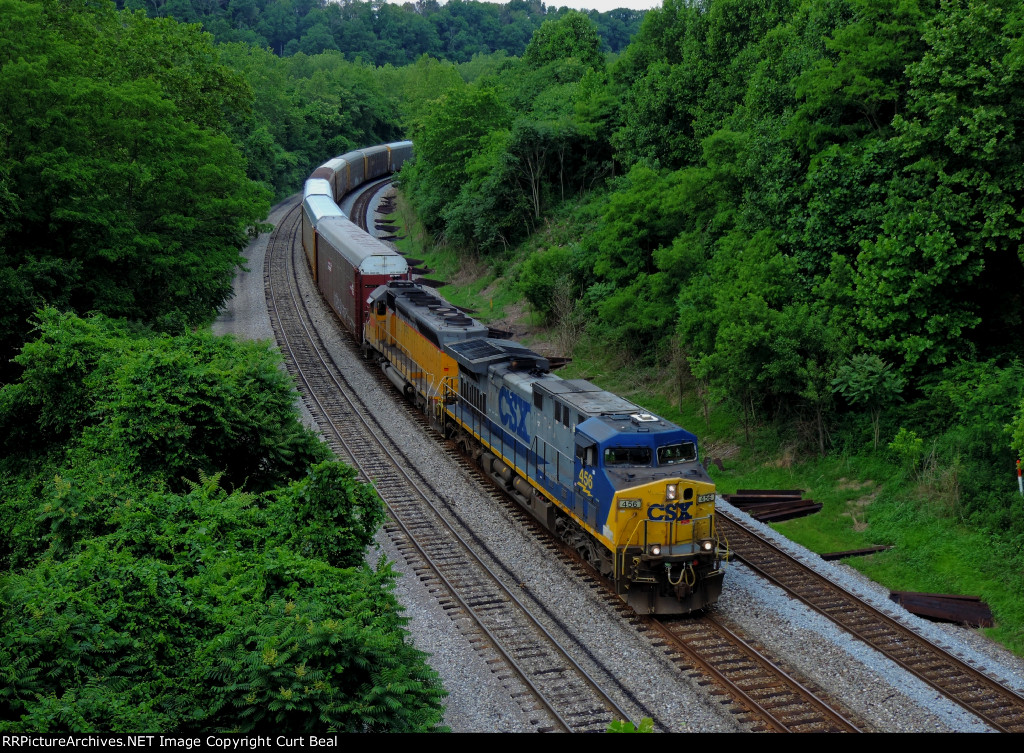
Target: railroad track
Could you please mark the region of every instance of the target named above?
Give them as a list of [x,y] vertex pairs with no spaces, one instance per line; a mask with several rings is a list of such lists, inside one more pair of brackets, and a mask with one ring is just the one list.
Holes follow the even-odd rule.
[[[544,731],[603,731],[612,720],[630,718],[549,631],[534,616],[537,604],[527,605],[503,584],[502,574],[475,553],[487,548],[479,541],[467,541],[449,519],[458,515],[417,471],[376,424],[371,413],[330,358],[296,289],[295,274],[304,274],[305,256],[296,242],[300,213],[298,206],[289,212],[270,240],[265,261],[265,284],[273,328],[290,371],[296,376],[320,430],[336,453],[373,481],[394,522],[385,527],[421,579],[433,584],[449,617],[508,689],[536,729]],[[482,556],[496,562],[489,551]],[[585,657],[601,667],[591,654]],[[647,713],[637,704],[640,716]]]
[[359,194],[355,198],[350,213],[350,220],[366,232],[370,233],[368,225],[367,218],[369,213],[370,203],[379,188],[385,184],[391,182],[391,178],[384,178],[366,184],[360,188]]
[[1024,733],[1024,698],[987,675],[965,663],[933,643],[796,560],[735,518],[719,510],[718,531],[727,538],[733,558],[738,560],[896,663],[945,696],[985,721],[998,731]]
[[663,640],[665,653],[683,669],[691,672],[698,671],[715,679],[742,709],[733,713],[742,714],[741,720],[755,731],[794,732],[861,732],[860,728],[838,711],[827,701],[780,668],[777,662],[768,658],[728,628],[711,613],[698,618],[668,621],[650,621],[652,627]]
[[[828,700],[780,667],[780,661],[766,655],[727,627],[713,613],[667,621],[637,614],[616,595],[610,582],[599,574],[572,549],[554,538],[504,492],[468,458],[460,455],[458,459],[466,473],[491,492],[493,496],[522,527],[532,530],[542,540],[553,558],[559,558],[575,572],[575,578],[597,590],[605,602],[633,624],[641,640],[646,640],[681,672],[713,695],[740,724],[753,732],[861,732],[860,723],[847,718],[848,712],[840,711],[835,701]],[[420,415],[415,413],[423,428],[440,438]]]
[[[719,686],[718,693],[728,697],[732,714],[752,731],[859,731],[857,727],[798,681],[777,667],[777,663],[762,654],[711,617],[666,625],[635,616],[609,588],[605,588],[605,601],[637,624],[639,635],[646,637],[654,648],[667,655],[667,659],[702,685],[712,681]],[[536,530],[541,539],[550,539],[549,534],[535,525],[535,521],[497,489],[492,481],[466,458],[459,458],[465,471],[505,503],[508,511],[527,527]],[[550,548],[577,572],[577,577],[599,589],[603,580],[573,552],[556,542]],[[381,185],[377,183],[367,186],[353,204],[351,217],[363,230],[368,230],[367,209],[369,200]],[[421,414],[412,410],[413,415],[427,433],[442,441]],[[383,389],[388,389],[386,380],[375,374]]]
[[[532,664],[523,658],[539,659],[533,643],[519,644],[518,637],[525,632],[517,625],[508,629],[509,619],[501,613],[491,624],[497,626],[493,631],[476,613],[489,613],[515,601],[515,595],[496,593],[492,584],[502,582],[494,574],[458,579],[475,568],[470,555],[476,544],[460,542],[461,549],[450,549],[455,530],[443,523],[444,515],[426,510],[432,495],[435,503],[442,497],[433,490],[413,491],[419,482],[395,476],[396,472],[412,465],[399,457],[384,461],[379,449],[364,459],[359,452],[369,436],[384,438],[385,432],[367,426],[369,411],[353,398],[345,397],[344,379],[327,364],[300,367],[290,364],[300,381],[305,381],[311,394],[322,394],[325,405],[314,410],[325,436],[334,438],[335,450],[386,491],[393,516],[409,524],[393,523],[385,527],[419,577],[442,594],[439,598],[447,613],[488,661],[514,697],[539,699],[521,702],[521,706],[536,717],[536,729],[603,730],[612,718],[630,718],[608,702],[573,701],[564,715],[552,707],[540,714],[547,688],[533,683],[532,676],[556,676],[577,672],[592,693],[597,686],[582,669],[573,671],[562,655],[547,655]],[[638,622],[638,631],[700,685],[715,683],[714,695],[727,697],[731,713],[750,730],[803,731],[856,731],[856,726],[780,668],[711,618],[662,625],[646,618],[630,617]],[[273,289],[290,289],[289,281],[304,263],[304,256],[292,247],[288,264],[271,265],[272,252],[278,244],[293,246],[298,213],[286,218],[268,251],[267,274],[278,267],[290,267],[276,283],[268,277],[268,303],[274,300]],[[305,363],[307,350],[323,350],[322,346],[306,345],[296,336],[294,363]],[[278,315],[273,323],[283,350],[288,351],[288,337]],[[365,197],[357,201],[352,216],[365,218]],[[608,601],[617,605],[623,614],[633,615],[609,590]],[[433,528],[442,532],[433,538],[421,532]],[[533,520],[514,505],[507,504],[527,521]],[[552,684],[554,694],[574,693]],[[296,320],[305,318],[296,302]],[[567,560],[578,563],[577,558],[567,552]],[[338,416],[335,422],[323,416]],[[364,197],[377,190],[375,185]]]

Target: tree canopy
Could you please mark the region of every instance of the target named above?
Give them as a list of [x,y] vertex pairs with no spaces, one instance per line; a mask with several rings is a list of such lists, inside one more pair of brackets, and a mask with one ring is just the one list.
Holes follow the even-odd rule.
[[556,20],[546,21],[533,37],[522,59],[509,62],[497,72],[469,84],[454,80],[425,110],[429,113],[412,124],[411,135],[416,145],[416,159],[401,177],[428,229],[457,242],[490,250],[509,248],[531,232],[550,208],[592,188],[611,167],[606,127],[613,118],[614,105],[606,90],[607,76],[596,30],[587,16],[571,12]]
[[251,106],[252,92],[242,79],[219,63],[211,39],[194,28],[114,11],[113,5],[90,5],[54,0],[2,0],[3,28],[0,35],[0,128],[4,136],[0,165],[0,200],[5,208],[0,238],[0,284],[5,302],[0,343],[4,366],[23,340],[30,312],[43,303],[145,321],[172,330],[208,319],[228,295],[240,248],[269,211],[268,194],[246,177],[246,163],[225,132],[229,119]]
[[[544,22],[521,58],[434,101],[436,117],[418,120],[412,138],[427,142],[461,120],[460,147],[435,164],[432,153],[419,155],[402,177],[429,230],[468,252],[498,258],[536,230],[518,274],[520,292],[549,321],[589,322],[591,337],[648,365],[670,362],[708,399],[731,405],[748,429],[772,417],[822,455],[839,436],[846,447],[879,447],[904,424],[930,437],[975,484],[962,509],[998,522],[1014,502],[993,490],[998,473],[1020,449],[1021,390],[1011,386],[1024,305],[1024,269],[1021,161],[1021,7],[1003,0],[833,0],[826,2],[723,0],[702,3],[669,0],[646,15],[639,34],[608,71],[596,61],[592,34],[579,14]],[[975,384],[982,374],[997,374],[999,407],[967,422],[983,436],[1002,438],[983,453],[962,451],[962,427],[931,412],[936,386],[958,378]],[[483,97],[501,114],[476,132],[468,103]],[[866,398],[869,377],[882,386]]]
[[[340,4],[319,0],[233,0],[229,3],[211,3],[200,0],[118,0],[118,7],[144,11],[152,17],[169,17],[185,23],[199,23],[221,43],[240,42],[284,56],[338,51],[349,60],[360,60],[378,65],[406,66],[424,55],[459,63],[469,62],[474,55],[502,52],[510,56],[521,56],[535,31],[547,21],[559,19],[572,12],[568,7],[547,7],[539,0],[513,0],[503,4],[470,0],[449,0],[443,4],[432,0],[420,0],[401,4],[366,0],[348,0]],[[638,28],[645,12],[621,8],[605,12],[587,11],[587,15],[598,29],[602,51],[618,52],[625,48]]]

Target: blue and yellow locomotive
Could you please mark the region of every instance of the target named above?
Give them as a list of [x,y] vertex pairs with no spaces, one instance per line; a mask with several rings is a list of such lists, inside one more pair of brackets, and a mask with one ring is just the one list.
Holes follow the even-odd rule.
[[698,459],[697,438],[691,433],[583,380],[567,380],[550,373],[548,360],[520,344],[490,336],[489,329],[451,306],[430,289],[403,280],[377,287],[368,298],[369,313],[363,333],[364,348],[377,360],[391,381],[426,412],[445,435],[453,438],[534,516],[613,582],[618,595],[639,613],[678,614],[701,609],[716,602],[722,589],[724,552],[715,528],[715,486]]

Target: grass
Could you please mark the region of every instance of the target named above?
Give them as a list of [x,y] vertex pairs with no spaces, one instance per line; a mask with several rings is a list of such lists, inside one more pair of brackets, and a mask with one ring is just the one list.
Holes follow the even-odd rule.
[[483,322],[488,323],[503,320],[519,304],[520,298],[511,286],[503,284],[503,280],[493,269],[475,258],[459,255],[447,247],[436,245],[403,197],[399,195],[396,204],[396,212],[386,218],[399,227],[398,234],[406,236],[396,243],[401,253],[411,258],[422,260],[422,265],[433,270],[426,278],[450,283],[438,288],[438,292],[450,303],[472,311],[473,316]]
[[[558,372],[564,378],[585,378],[697,433],[703,459],[716,456],[724,460],[724,471],[710,464],[708,469],[722,494],[742,489],[802,489],[805,497],[824,504],[819,514],[771,525],[779,533],[817,553],[857,549],[880,544],[892,545],[892,550],[870,556],[846,559],[846,563],[889,589],[978,595],[992,607],[998,625],[981,632],[1024,657],[1024,555],[1012,544],[1004,544],[958,518],[955,499],[950,499],[942,479],[913,477],[881,450],[822,457],[800,450],[800,443],[769,425],[755,427],[749,443],[737,416],[725,406],[710,406],[707,413],[692,384],[680,386],[670,365],[640,367],[622,354],[585,338],[573,353],[573,362]],[[449,249],[429,250],[425,235],[412,224],[407,254],[426,261],[444,279],[455,282],[439,291],[452,303],[476,310],[475,316],[483,321],[497,321],[523,307],[513,286],[480,262],[456,257]],[[536,329],[521,341],[532,348],[552,338],[544,329]]]
[[695,432],[700,437],[702,458],[724,456],[724,471],[710,464],[708,470],[722,494],[744,489],[802,489],[805,497],[824,504],[817,514],[771,525],[776,531],[818,554],[856,549],[882,544],[894,547],[889,551],[865,557],[849,558],[844,562],[891,590],[900,590],[977,595],[988,603],[996,618],[997,626],[980,631],[1017,654],[1024,657],[1024,572],[1021,554],[1009,543],[1000,547],[991,536],[959,519],[941,478],[914,478],[882,451],[820,457],[798,451],[770,427],[759,427],[749,446],[737,418],[723,406],[712,407],[708,423],[691,384],[680,393],[666,368],[639,368],[602,348],[584,344],[561,376],[587,378]]

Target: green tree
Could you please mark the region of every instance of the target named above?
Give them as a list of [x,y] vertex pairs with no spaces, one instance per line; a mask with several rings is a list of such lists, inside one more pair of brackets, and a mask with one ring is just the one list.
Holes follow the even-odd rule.
[[325,460],[326,447],[299,423],[289,379],[264,343],[245,344],[199,332],[170,338],[98,316],[85,320],[48,309],[39,313],[39,336],[19,355],[23,378],[0,389],[0,556],[4,564],[0,597],[0,732],[188,732],[277,729],[289,734],[314,731],[428,731],[440,723],[444,690],[422,654],[411,645],[392,589],[395,576],[386,561],[371,569],[364,557],[384,515],[381,501],[349,468]]
[[849,23],[836,29],[825,41],[827,54],[796,79],[796,94],[805,100],[795,114],[797,129],[804,126],[818,138],[825,132],[844,139],[858,133],[886,134],[894,117],[905,105],[908,86],[904,71],[908,65],[919,60],[924,52],[922,33],[924,23],[931,11],[930,2],[919,3],[915,0],[850,0],[854,16]]
[[[157,493],[123,503],[114,510],[109,534],[81,540],[71,556],[5,575],[4,607],[0,621],[0,670],[6,679],[0,697],[5,707],[2,731],[67,732],[145,731],[171,733],[264,729],[268,724],[288,734],[317,731],[427,731],[439,723],[444,692],[422,653],[411,646],[391,590],[395,575],[386,564],[374,571],[365,564],[341,569],[282,544],[290,534],[284,523],[297,517],[290,506],[239,492],[226,493],[213,477],[181,496]],[[346,559],[362,553],[333,550],[332,558]]]
[[451,89],[436,102],[423,122],[422,127],[413,133],[413,139],[416,144],[416,159],[409,176],[404,176],[408,181],[422,218],[434,231],[440,228],[440,217],[445,204],[456,198],[467,178],[469,162],[478,154],[481,145],[491,132],[503,129],[510,123],[510,113],[496,91],[490,88],[462,87]]
[[5,454],[12,464],[70,442],[118,460],[123,466],[161,477],[172,487],[180,487],[182,476],[192,476],[196,471],[223,472],[229,482],[256,490],[277,484],[324,455],[324,448],[302,427],[291,411],[295,393],[289,377],[279,369],[280,357],[259,344],[243,343],[197,331],[177,337],[140,335],[122,324],[98,316],[87,320],[48,309],[39,314],[39,335],[16,357],[23,374],[17,382],[0,388],[0,416]]
[[537,68],[553,62],[574,59],[584,66],[597,70],[604,70],[604,59],[600,51],[601,43],[597,30],[590,19],[581,12],[571,11],[558,20],[545,21],[534,34],[523,55],[523,61],[528,67]]
[[869,413],[872,425],[874,446],[877,450],[880,434],[880,416],[885,407],[901,399],[900,394],[906,383],[904,378],[892,371],[892,366],[875,355],[862,353],[855,355],[838,369],[837,375],[833,381],[833,390],[843,396],[851,405],[865,408]]
[[[4,0],[4,17],[10,21],[0,32],[0,130],[7,134],[8,189],[17,199],[4,236],[0,280],[17,309],[7,315],[12,328],[0,333],[4,368],[26,334],[30,310],[46,302],[83,312],[97,310],[174,329],[207,320],[228,296],[240,249],[268,211],[267,193],[246,178],[243,160],[222,129],[227,110],[242,107],[252,93],[220,64],[208,38],[194,29],[115,12],[107,4],[92,8],[24,0]],[[141,55],[140,49],[156,49],[152,56]]]

